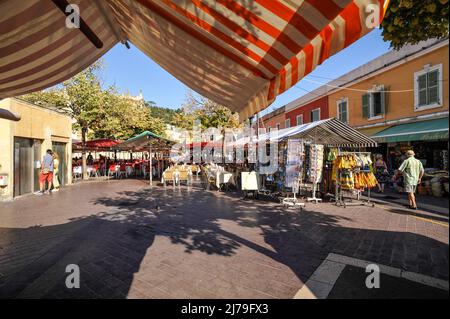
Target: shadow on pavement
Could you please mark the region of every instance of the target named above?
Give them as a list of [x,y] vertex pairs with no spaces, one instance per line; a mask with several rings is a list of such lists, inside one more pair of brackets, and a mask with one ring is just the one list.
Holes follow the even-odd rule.
[[[14,248],[19,253],[27,248],[26,242],[32,241],[42,243],[33,246],[36,251],[28,261],[22,261],[21,267],[15,268],[12,263],[0,280],[0,298],[126,298],[134,278],[148,249],[152,246],[157,236],[168,237],[173,244],[183,246],[185,253],[201,252],[210,255],[233,256],[237,250],[244,246],[289,267],[304,284],[328,254],[332,252],[396,267],[448,280],[448,245],[426,237],[411,233],[393,232],[342,227],[339,223],[347,218],[314,211],[309,209],[302,212],[288,211],[280,207],[257,201],[243,201],[233,195],[220,196],[193,188],[170,189],[154,188],[137,191],[123,191],[112,197],[98,198],[91,204],[103,206],[107,212],[97,215],[72,219],[68,224],[22,229],[0,229],[4,249],[8,249],[8,243],[20,242]],[[65,289],[65,267],[69,264],[76,264],[80,266],[83,285],[80,289]],[[241,237],[238,231],[234,232],[221,226],[222,221],[232,221],[236,230],[244,228],[258,229],[267,245],[262,245]]]

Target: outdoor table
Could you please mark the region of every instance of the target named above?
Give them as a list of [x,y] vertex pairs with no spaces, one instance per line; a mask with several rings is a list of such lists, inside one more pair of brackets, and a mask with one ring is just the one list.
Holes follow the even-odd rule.
[[208,179],[212,181],[210,182],[220,190],[221,189],[221,185],[235,184],[234,179],[234,174],[220,169],[218,168],[207,168],[206,171]]
[[77,166],[73,167],[73,174],[74,178],[77,178],[78,176],[81,177],[82,175],[82,167],[80,166]]
[[87,166],[87,172],[89,176],[95,175],[94,176],[98,177],[98,170],[94,165],[91,165]]

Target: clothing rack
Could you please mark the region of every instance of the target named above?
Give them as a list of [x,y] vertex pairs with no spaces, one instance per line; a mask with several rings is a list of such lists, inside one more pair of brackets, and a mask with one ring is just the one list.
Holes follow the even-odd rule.
[[[375,205],[371,200],[371,191],[370,187],[367,187],[368,193],[367,200],[361,200],[361,190],[357,190],[357,196],[356,200],[359,202],[353,202],[352,198],[350,203],[345,202],[343,195],[343,191],[341,187],[341,177],[342,169],[338,169],[336,177],[335,194],[335,202],[336,206],[341,206],[345,207],[350,206],[369,206],[374,207]],[[338,156],[347,155],[371,155],[371,152],[351,151],[342,151],[338,148]],[[352,172],[357,172],[355,171],[364,172],[368,172],[360,169],[353,169]]]
[[315,174],[314,178],[313,183],[312,197],[308,197],[306,200],[309,202],[315,202],[317,205],[317,203],[322,201],[322,199],[316,197],[317,187],[318,181],[318,173],[317,175],[318,168],[317,164],[318,158],[318,153],[317,144],[313,144],[316,149],[315,150],[314,160],[315,170]]

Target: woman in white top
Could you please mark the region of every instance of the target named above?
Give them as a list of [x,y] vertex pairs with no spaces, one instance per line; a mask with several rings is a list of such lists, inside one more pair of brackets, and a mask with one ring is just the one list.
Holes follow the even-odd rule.
[[58,154],[55,152],[53,152],[53,162],[54,166],[53,179],[53,184],[54,188],[53,191],[59,191],[60,186],[59,179],[59,163],[60,163]]

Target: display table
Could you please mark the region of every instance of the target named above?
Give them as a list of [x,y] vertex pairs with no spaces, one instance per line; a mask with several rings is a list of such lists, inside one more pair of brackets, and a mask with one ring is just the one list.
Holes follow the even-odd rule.
[[230,172],[225,171],[217,167],[206,167],[206,168],[205,172],[208,180],[208,183],[207,188],[211,184],[215,186],[216,188],[220,190],[223,185],[231,185],[229,184],[235,185],[235,183],[234,174]]

